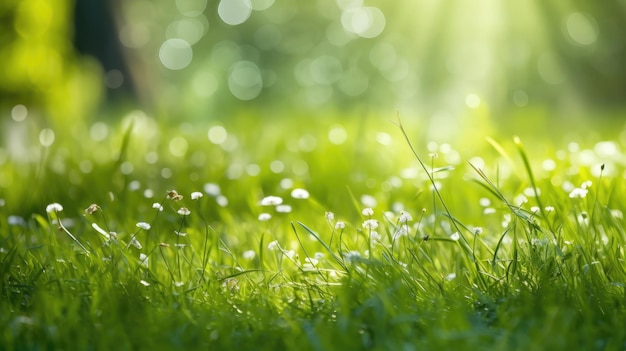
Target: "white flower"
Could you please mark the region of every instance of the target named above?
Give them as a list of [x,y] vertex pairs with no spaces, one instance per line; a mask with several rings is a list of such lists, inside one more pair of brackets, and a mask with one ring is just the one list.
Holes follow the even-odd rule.
[[130,244],[137,248],[138,249],[142,249],[143,246],[142,245],[136,238],[134,235],[130,240]]
[[378,221],[373,219],[367,219],[369,220],[365,220],[362,224],[363,228],[367,228],[372,230],[377,228],[378,226]]
[[151,227],[151,225],[149,223],[145,222],[139,222],[135,225],[138,227],[145,230],[149,230]]
[[530,210],[532,213],[536,213],[540,211],[540,208],[537,206],[532,206],[530,209]]
[[551,212],[555,210],[556,209],[552,206],[546,206],[545,209],[546,212]]
[[267,196],[261,200],[261,205],[264,206],[274,206],[282,204],[283,200],[281,197],[275,196]]
[[311,264],[312,266],[316,266],[319,262],[319,260],[314,258],[308,257],[306,257],[305,260],[306,262]]
[[368,207],[369,208],[366,208],[362,210],[362,214],[365,216],[372,216],[374,213],[373,209]]
[[158,211],[163,211],[163,207],[160,203],[156,202],[152,204],[152,208],[154,209],[158,209]]
[[586,181],[581,184],[581,188],[583,189],[587,189],[591,187],[592,185],[592,181],[588,180]]
[[447,275],[443,278],[447,281],[450,281],[456,278],[456,273],[451,273]]
[[479,199],[479,204],[484,207],[486,207],[490,206],[491,202],[492,201],[488,198],[487,198],[484,197]]
[[218,205],[222,207],[226,207],[227,206],[229,202],[228,203],[228,198],[222,195],[218,195],[216,198],[216,201]]
[[481,227],[474,227],[473,230],[474,235],[479,235],[483,233],[483,228]]
[[333,221],[335,217],[333,212],[325,212],[325,216],[326,220],[330,222],[331,221]]
[[180,237],[184,237],[188,235],[187,234],[186,232],[182,232],[177,231],[173,232],[178,236]]
[[346,252],[343,254],[344,258],[345,261],[350,262],[357,260],[361,257],[361,256],[360,252],[353,250],[352,251]]
[[380,241],[381,239],[381,235],[377,232],[372,230],[370,233],[370,240],[373,241]]
[[341,221],[337,221],[337,223],[335,225],[335,229],[338,229],[343,230],[345,227],[345,222]]
[[452,239],[454,241],[458,241],[460,238],[460,234],[457,232],[454,233],[450,235],[450,239]]
[[57,203],[51,203],[46,207],[46,211],[47,213],[58,212],[63,211],[63,207],[61,204]]
[[185,207],[181,207],[177,212],[179,214],[183,216],[191,215],[189,214],[191,213],[189,209]]
[[289,205],[285,204],[281,204],[281,205],[276,206],[276,211],[280,213],[289,213],[292,211],[292,207]]
[[140,280],[140,283],[145,286],[148,287],[146,286],[150,286],[150,283],[144,280]]
[[204,196],[203,195],[201,192],[195,191],[197,192],[192,192],[190,196],[192,200],[195,200],[200,198]]
[[585,188],[574,188],[569,194],[569,198],[583,198],[587,196],[588,190]]
[[496,210],[494,208],[488,207],[484,209],[483,214],[488,215],[488,214],[492,214],[496,213]]
[[522,194],[521,194],[516,197],[515,198],[514,200],[517,205],[518,206],[522,206],[523,204],[528,202],[528,200],[526,196]]
[[140,253],[139,258],[140,263],[144,266],[147,267],[149,266],[149,260],[148,256],[143,253]]
[[253,250],[247,250],[243,252],[242,257],[247,260],[252,260],[256,255],[255,251]]
[[285,250],[284,253],[289,259],[293,259],[298,257],[297,256],[294,250]]
[[261,221],[267,221],[271,219],[272,218],[271,214],[267,213],[262,213],[258,215],[258,220]]
[[274,240],[269,243],[267,247],[269,249],[267,250],[274,251],[280,249],[280,246],[277,240]]
[[221,194],[221,190],[218,184],[212,183],[206,183],[204,186],[204,191],[209,195],[215,197],[219,196]]
[[292,190],[291,194],[292,198],[297,199],[306,199],[309,197],[309,193],[307,190],[300,188],[296,188]]
[[400,213],[399,222],[403,222],[405,223],[413,220],[412,216],[407,212],[405,211],[401,211]]

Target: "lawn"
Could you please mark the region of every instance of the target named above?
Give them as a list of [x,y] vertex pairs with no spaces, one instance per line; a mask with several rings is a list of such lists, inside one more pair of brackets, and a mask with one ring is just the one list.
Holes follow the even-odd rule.
[[489,135],[456,138],[448,143],[428,141],[420,131],[425,124],[412,117],[320,117],[302,125],[302,119],[285,119],[273,124],[251,116],[198,124],[159,125],[136,110],[117,122],[70,127],[47,138],[41,133],[27,147],[36,155],[28,162],[4,164],[2,178],[7,185],[0,206],[0,344],[5,350],[72,349],[377,349],[620,350],[626,348],[626,273],[624,267],[624,156],[620,142],[581,137],[581,144],[537,135],[529,147],[521,138],[484,126]]
[[324,0],[293,2],[266,0],[136,0],[114,1],[19,0],[0,4],[0,350],[626,350],[626,181],[624,2],[499,2]]

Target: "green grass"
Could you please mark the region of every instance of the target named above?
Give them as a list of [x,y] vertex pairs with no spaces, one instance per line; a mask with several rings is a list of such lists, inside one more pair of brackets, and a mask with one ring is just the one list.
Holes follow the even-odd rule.
[[[3,166],[0,217],[0,348],[4,350],[75,349],[295,349],[307,350],[362,349],[619,350],[626,349],[626,282],[623,180],[625,157],[618,142],[583,141],[575,146],[558,141],[542,144],[550,135],[538,135],[530,148],[510,136],[472,136],[443,143],[427,142],[418,125],[400,126],[375,119],[321,118],[313,121],[236,119],[224,124],[229,136],[224,140],[215,124],[158,126],[145,117],[135,116],[134,123],[58,128],[52,147],[36,149],[38,156],[27,162],[10,161]],[[261,204],[269,196],[279,196],[289,208]],[[308,198],[292,198],[295,188],[307,189]],[[63,211],[47,208],[51,203],[61,203]],[[191,199],[194,191],[203,192],[203,197]]]

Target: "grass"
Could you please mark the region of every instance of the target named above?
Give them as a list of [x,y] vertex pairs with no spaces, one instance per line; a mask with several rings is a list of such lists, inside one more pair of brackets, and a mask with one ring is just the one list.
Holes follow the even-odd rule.
[[[420,141],[418,126],[359,119],[319,119],[307,126],[295,120],[270,123],[247,118],[201,126],[156,126],[146,117],[135,113],[132,122],[58,129],[54,145],[40,149],[31,161],[4,164],[0,226],[0,346],[3,350],[74,349],[390,349],[394,350],[433,349],[553,350],[557,349],[626,350],[626,294],[623,159],[618,143],[545,144],[541,155],[517,138],[452,140],[449,144]],[[76,135],[91,135],[77,142]]]

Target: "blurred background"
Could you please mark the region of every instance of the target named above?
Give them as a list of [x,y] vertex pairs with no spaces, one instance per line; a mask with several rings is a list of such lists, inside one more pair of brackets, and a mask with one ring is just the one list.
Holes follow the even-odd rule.
[[311,111],[312,115],[331,109],[385,113],[393,110],[426,117],[451,118],[466,109],[487,106],[502,119],[514,109],[540,105],[550,107],[550,114],[584,114],[591,110],[621,108],[626,87],[626,0],[595,2],[570,0],[503,3],[495,0],[461,1],[410,1],[320,0],[297,3],[271,0],[134,0],[116,1],[94,0],[25,0],[4,2],[0,7],[1,24],[0,85],[2,115],[20,119],[21,105],[53,119],[81,118],[111,104],[138,107],[159,118],[194,120],[227,116],[241,110],[253,110],[261,114],[289,114],[293,111]]
[[[343,0],[286,1],[274,0],[11,0],[0,3],[0,166],[0,191],[17,184],[15,169],[20,164],[36,164],[54,142],[73,143],[77,148],[60,147],[54,155],[61,161],[74,154],[81,175],[89,174],[95,167],[81,163],[81,157],[102,157],[123,165],[122,152],[106,155],[105,148],[124,151],[124,123],[131,115],[141,133],[154,138],[165,128],[174,128],[184,134],[198,126],[207,127],[217,124],[240,129],[295,120],[346,119],[388,121],[399,115],[408,123],[416,124],[423,139],[443,142],[492,133],[540,135],[550,138],[576,130],[589,134],[603,121],[608,131],[623,130],[626,84],[626,0],[594,2],[575,0],[501,2],[496,0],[456,1],[422,0],[391,1]],[[192,143],[177,139],[173,154],[185,155]],[[59,175],[65,174],[66,166],[60,161],[49,166]]]

